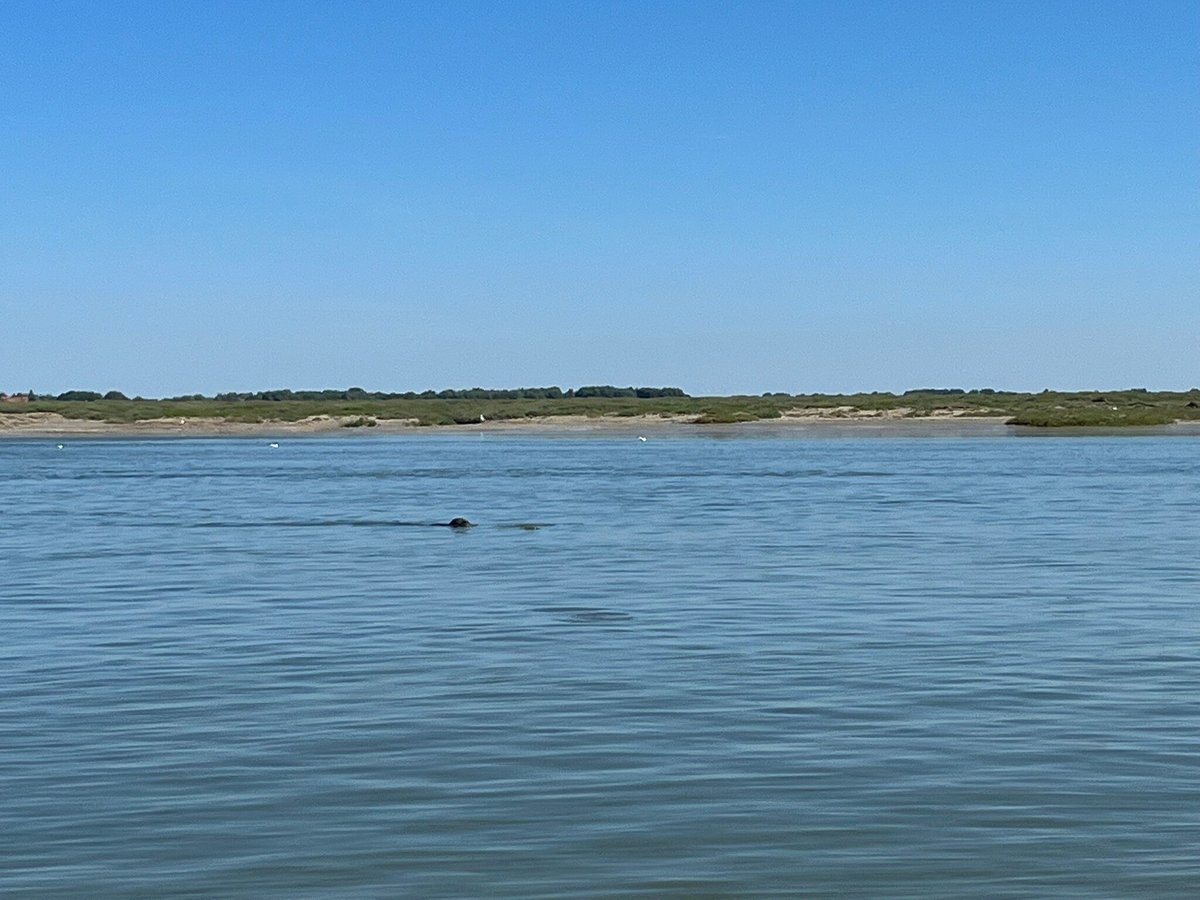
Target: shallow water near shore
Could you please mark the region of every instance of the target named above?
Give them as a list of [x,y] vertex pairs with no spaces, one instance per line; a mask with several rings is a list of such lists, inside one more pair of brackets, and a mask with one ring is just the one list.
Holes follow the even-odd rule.
[[[1190,437],[721,437],[442,435],[265,439],[0,441],[6,481],[0,509],[0,895],[8,897],[748,896],[1193,896],[1200,874],[1200,441]],[[432,527],[458,515],[477,528]]]

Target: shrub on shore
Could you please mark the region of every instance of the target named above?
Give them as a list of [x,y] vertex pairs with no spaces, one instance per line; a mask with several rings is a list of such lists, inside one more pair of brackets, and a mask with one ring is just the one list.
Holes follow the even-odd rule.
[[[1144,390],[1022,393],[988,390],[929,389],[900,395],[874,392],[844,395],[770,393],[756,396],[692,397],[668,388],[659,396],[636,396],[638,389],[617,389],[619,396],[579,396],[587,390],[559,392],[557,396],[496,396],[489,398],[442,397],[432,391],[426,397],[388,395],[388,399],[376,399],[356,388],[335,399],[297,399],[297,392],[275,392],[277,399],[220,399],[192,396],[167,400],[127,399],[119,392],[68,391],[55,398],[31,393],[0,408],[0,415],[49,412],[69,418],[121,423],[160,419],[209,418],[237,422],[292,422],[315,416],[341,417],[346,428],[371,427],[380,420],[410,420],[426,425],[470,424],[479,422],[555,416],[616,417],[686,417],[700,424],[726,424],[776,418],[793,409],[887,411],[899,417],[921,417],[949,412],[964,415],[1006,417],[1016,424],[1038,427],[1112,427],[1157,425],[1179,420],[1200,421],[1200,391],[1150,393]],[[529,393],[524,389],[490,394]]]

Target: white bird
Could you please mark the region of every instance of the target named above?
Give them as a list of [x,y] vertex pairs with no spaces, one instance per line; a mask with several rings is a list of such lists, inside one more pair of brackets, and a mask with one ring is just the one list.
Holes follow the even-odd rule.
[[644,436],[639,435],[637,439],[641,442],[646,442],[647,438]]
[[277,449],[280,445],[276,442],[271,442],[269,445],[270,448]]
[[60,443],[55,446],[57,446],[57,450],[61,451],[64,450],[64,445]]

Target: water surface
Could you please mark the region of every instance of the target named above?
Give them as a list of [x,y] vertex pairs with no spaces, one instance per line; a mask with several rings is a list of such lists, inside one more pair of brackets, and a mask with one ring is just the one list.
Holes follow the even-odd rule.
[[[479,434],[258,440],[0,440],[5,488],[0,507],[0,893],[6,897],[319,896],[1192,896],[1200,879],[1200,558],[1197,551],[1200,442],[1190,437],[718,439],[540,438]],[[480,524],[465,532],[429,525],[461,514]]]

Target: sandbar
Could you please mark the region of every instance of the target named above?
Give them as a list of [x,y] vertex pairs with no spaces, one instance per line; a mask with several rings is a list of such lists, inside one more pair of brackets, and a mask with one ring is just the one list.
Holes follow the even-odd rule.
[[0,439],[29,437],[122,438],[151,437],[266,437],[334,435],[483,433],[558,436],[692,436],[709,435],[726,437],[811,436],[815,437],[876,436],[1133,435],[1200,435],[1200,422],[1190,421],[1146,427],[1074,427],[1040,428],[1011,425],[1007,416],[964,415],[962,410],[936,410],[926,415],[913,415],[911,410],[861,410],[849,407],[788,409],[781,417],[728,424],[697,424],[698,415],[594,416],[572,415],[516,418],[447,425],[421,425],[417,419],[367,418],[375,424],[362,425],[364,417],[317,415],[294,421],[239,422],[220,418],[159,418],[129,422],[113,422],[69,418],[50,412],[0,413]]
[[915,417],[859,411],[836,409],[790,411],[780,418],[729,424],[696,424],[697,415],[599,416],[566,415],[494,420],[451,425],[420,425],[418,420],[372,418],[373,425],[361,425],[362,417],[319,415],[293,421],[238,422],[220,418],[158,418],[125,423],[69,418],[50,412],[0,413],[0,437],[181,437],[341,435],[436,433],[602,434],[757,434],[814,429],[823,432],[918,434],[988,433],[1003,434],[1008,430],[1005,418],[945,414]]

